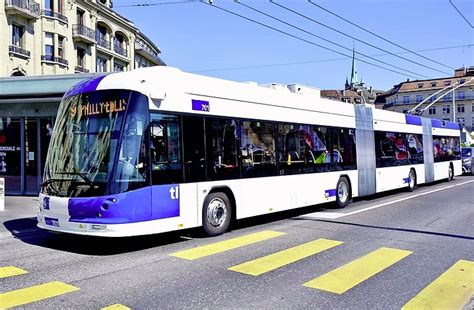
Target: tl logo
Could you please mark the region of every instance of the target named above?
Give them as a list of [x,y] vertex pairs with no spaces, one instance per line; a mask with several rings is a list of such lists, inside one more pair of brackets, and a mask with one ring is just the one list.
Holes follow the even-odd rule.
[[49,207],[50,200],[50,197],[44,197],[43,200],[43,209],[47,210],[51,209]]

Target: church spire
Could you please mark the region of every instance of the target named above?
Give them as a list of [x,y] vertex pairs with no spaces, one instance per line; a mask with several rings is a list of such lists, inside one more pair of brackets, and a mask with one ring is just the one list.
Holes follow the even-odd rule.
[[355,60],[355,49],[353,46],[352,68],[351,73],[351,78],[350,82],[351,86],[357,85],[360,83],[359,80],[356,67]]

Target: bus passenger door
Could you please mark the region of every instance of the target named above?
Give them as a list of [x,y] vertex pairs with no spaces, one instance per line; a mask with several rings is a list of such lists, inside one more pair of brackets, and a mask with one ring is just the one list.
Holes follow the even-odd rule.
[[183,134],[185,179],[185,183],[204,181],[207,179],[206,174],[206,162],[204,138],[205,133],[204,128],[204,118],[200,116],[183,116]]

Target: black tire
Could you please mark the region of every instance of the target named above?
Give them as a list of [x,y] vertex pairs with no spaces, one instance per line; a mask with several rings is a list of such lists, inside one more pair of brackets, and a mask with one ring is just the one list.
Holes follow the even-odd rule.
[[448,176],[447,181],[449,182],[453,180],[454,178],[454,173],[452,164],[450,164],[448,170]]
[[215,192],[209,194],[204,201],[202,215],[202,225],[205,232],[208,236],[215,236],[220,235],[227,231],[229,227],[231,221],[232,215],[232,210],[230,201],[227,196],[227,195],[221,192]]
[[336,188],[336,204],[338,208],[343,208],[347,206],[351,198],[351,189],[349,183],[349,182],[346,177],[342,177],[338,180]]
[[416,189],[417,185],[416,174],[414,170],[412,168],[409,173],[408,180],[408,190],[409,192],[413,192]]

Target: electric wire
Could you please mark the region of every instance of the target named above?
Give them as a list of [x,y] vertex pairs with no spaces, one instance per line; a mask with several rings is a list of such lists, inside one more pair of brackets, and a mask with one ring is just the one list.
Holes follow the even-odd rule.
[[[285,35],[307,43],[333,52],[348,58],[352,58],[352,56],[343,53],[338,51],[321,45],[305,39],[284,31],[263,23],[250,18],[245,16],[231,11],[217,5],[202,2],[200,3],[206,4],[212,7],[223,11],[251,22],[280,33]],[[361,62],[395,73],[400,74],[398,75],[408,76],[416,79],[416,76],[410,75],[388,68],[369,62],[359,58],[354,57],[356,59]]]
[[137,7],[147,7],[152,6],[167,5],[180,4],[184,4],[196,2],[200,2],[202,0],[183,0],[181,1],[174,1],[162,2],[142,3],[138,4],[120,5],[114,5],[114,8]]
[[[253,69],[273,67],[298,65],[316,63],[326,62],[339,61],[345,60],[348,58],[335,58],[331,59],[313,60],[295,62],[282,63],[268,64],[257,65],[251,66],[229,67],[223,68],[219,68],[205,69],[193,71],[195,73],[213,72],[220,71],[240,70]],[[467,45],[462,45],[443,47],[433,48],[429,49],[417,50],[414,52],[425,52],[443,50],[461,48],[467,47],[469,48],[474,47],[474,44],[465,44]],[[382,54],[370,55],[373,57],[379,57],[389,55],[389,54],[384,53]],[[396,52],[399,54],[410,53],[405,51],[400,52]]]
[[416,51],[413,51],[402,46],[377,34],[341,16],[325,8],[318,4],[313,2],[312,0],[308,0],[309,3],[317,7],[338,18],[343,20],[348,23],[374,36],[391,44],[400,48],[417,56],[429,61],[448,68],[453,70],[456,69],[452,67],[439,62],[422,55],[417,53]]
[[394,53],[376,46],[372,44],[357,38],[344,32],[327,25],[312,18],[287,7],[278,3],[273,0],[269,0],[269,2],[281,8],[315,23],[333,31],[350,38],[371,47],[387,53],[391,55],[404,60],[425,68],[430,69],[437,72],[449,75],[450,73],[443,71],[437,69],[420,63],[398,55]]
[[[280,22],[286,25],[312,36],[329,43],[337,46],[341,48],[349,51],[353,51],[353,50],[347,47],[325,38],[317,35],[287,22],[283,20],[266,13],[253,7],[243,3],[239,1],[240,2],[235,2],[245,7],[258,13]],[[413,74],[423,77],[428,78],[430,77],[421,74],[417,72],[411,71],[386,62],[375,58],[368,55],[360,52],[355,51],[355,53],[375,61],[391,67]]]
[[474,28],[474,27],[462,13],[454,4],[452,1],[453,0],[449,0],[450,3],[463,18],[469,25],[472,28]]

